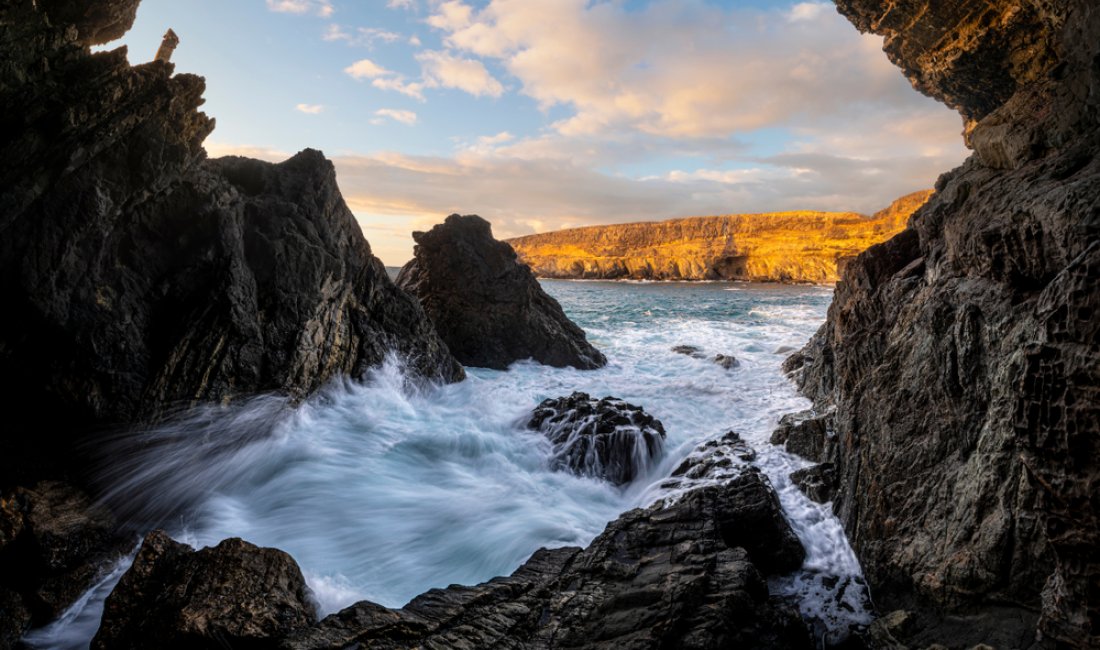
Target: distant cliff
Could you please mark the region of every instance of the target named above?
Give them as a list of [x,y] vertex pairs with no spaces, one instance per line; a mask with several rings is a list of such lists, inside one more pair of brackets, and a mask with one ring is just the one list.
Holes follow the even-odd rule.
[[886,240],[905,228],[909,215],[926,202],[933,192],[924,191],[906,195],[872,217],[850,212],[797,212],[681,218],[664,221],[578,228],[508,239],[522,261],[528,264],[537,276],[555,278],[696,280],[742,280],[825,283],[836,281],[847,262],[870,246]]

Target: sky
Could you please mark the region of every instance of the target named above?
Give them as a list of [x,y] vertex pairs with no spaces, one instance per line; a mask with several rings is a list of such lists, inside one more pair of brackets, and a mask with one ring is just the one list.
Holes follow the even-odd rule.
[[881,37],[860,34],[828,3],[753,0],[143,0],[134,29],[122,39],[134,64],[151,60],[167,27],[182,39],[172,58],[177,70],[206,77],[205,110],[218,124],[204,145],[212,157],[237,153],[279,162],[306,147],[320,149],[335,162],[340,188],[375,252],[388,265],[400,265],[412,256],[411,231],[428,229],[451,213],[479,214],[491,221],[498,238],[584,225],[657,220],[674,217],[803,209],[875,212],[905,193],[932,187],[937,176],[965,159],[959,115],[916,91],[881,51]]

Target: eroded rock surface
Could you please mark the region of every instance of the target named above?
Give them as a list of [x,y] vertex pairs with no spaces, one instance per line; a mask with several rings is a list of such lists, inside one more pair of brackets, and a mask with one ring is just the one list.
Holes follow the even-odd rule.
[[[783,517],[771,488],[759,473],[751,472],[724,486],[712,486],[691,491],[673,505],[631,510],[613,523],[585,549],[571,548],[539,551],[513,575],[472,587],[455,586],[429,591],[395,611],[365,601],[326,618],[312,628],[291,637],[282,647],[303,650],[352,647],[387,648],[471,648],[538,649],[567,648],[695,649],[754,648],[796,649],[815,647],[807,629],[792,607],[770,599],[765,578],[769,573],[791,571],[801,564],[803,551]],[[780,545],[759,532],[780,531]]]
[[935,3],[922,0],[838,0],[838,8],[860,28],[886,35],[885,49],[919,89],[960,110],[967,122],[968,141],[976,152],[961,167],[942,176],[930,201],[912,217],[909,230],[857,257],[845,273],[823,327],[799,357],[802,387],[823,408],[835,406],[837,494],[835,503],[882,610],[913,609],[921,614],[906,633],[926,644],[938,640],[951,646],[981,641],[980,631],[997,630],[1007,647],[1028,647],[1037,637],[1079,648],[1100,646],[1100,502],[1095,498],[1100,472],[1100,124],[1100,10],[1088,1]]
[[271,647],[274,641],[316,622],[316,615],[308,596],[305,581],[297,565],[289,555],[276,549],[260,548],[239,539],[226,539],[216,546],[196,551],[171,539],[162,531],[154,531],[146,537],[132,565],[106,600],[102,624],[92,644],[95,650],[133,649],[157,647],[174,649],[197,648],[205,649]]
[[613,397],[594,399],[584,392],[575,392],[567,397],[544,400],[532,413],[527,426],[544,434],[553,443],[551,466],[556,469],[567,469],[575,474],[605,479],[615,484],[625,484],[649,470],[661,453],[666,433],[662,423],[639,407]]
[[490,224],[476,215],[462,216],[454,214],[428,232],[414,232],[415,258],[403,268],[397,280],[398,285],[419,298],[439,333],[457,359],[468,366],[504,369],[515,361],[530,358],[544,364],[558,367],[571,366],[582,369],[598,368],[606,364],[604,356],[587,341],[585,333],[566,316],[557,301],[543,291],[528,267],[518,262],[511,245],[493,239]]
[[928,199],[930,190],[903,197],[886,209],[870,217],[854,213],[801,212],[685,218],[656,222],[574,228],[509,239],[517,254],[539,277],[676,280],[737,280],[833,283],[849,260],[869,246],[884,241],[902,229],[911,213]]

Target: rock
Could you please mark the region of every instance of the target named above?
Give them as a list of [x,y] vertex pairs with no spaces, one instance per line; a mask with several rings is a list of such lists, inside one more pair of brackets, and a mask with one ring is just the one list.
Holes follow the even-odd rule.
[[304,579],[297,565],[289,555],[276,549],[260,548],[239,539],[228,539],[213,547],[196,551],[172,540],[162,531],[154,531],[146,537],[132,565],[106,600],[102,624],[91,646],[97,650],[158,647],[165,648],[192,648],[263,647],[317,621]]
[[696,358],[703,358],[702,350],[696,346],[688,345],[678,345],[671,348],[673,352]]
[[57,617],[96,580],[101,566],[112,558],[120,556],[129,548],[129,542],[115,533],[115,519],[105,508],[95,505],[84,492],[68,484],[55,481],[43,481],[30,488],[17,488],[0,496],[0,592],[4,592],[3,607],[15,612],[26,612],[25,623],[44,624]]
[[779,426],[773,433],[770,440],[772,444],[783,445],[787,451],[812,461],[824,462],[830,459],[835,449],[835,434],[832,429],[833,422],[831,414],[816,416],[808,410],[786,415],[780,418]]
[[744,472],[757,456],[757,452],[734,431],[729,431],[720,438],[708,441],[700,445],[688,455],[672,473],[670,482],[666,483],[665,488],[682,487],[685,481],[711,483],[718,480],[735,478]]
[[798,350],[792,346],[784,345],[777,347],[773,354],[782,355],[787,355]]
[[872,217],[849,212],[798,212],[682,218],[656,222],[611,225],[566,229],[507,240],[538,277],[662,280],[735,280],[834,283],[843,267],[862,250],[902,230],[910,214],[928,198],[930,190],[906,196]]
[[888,55],[920,90],[960,110],[974,156],[938,180],[935,195],[910,220],[910,227],[889,241],[869,249],[849,264],[822,328],[801,355],[800,383],[819,408],[835,407],[837,498],[834,504],[859,557],[879,608],[911,610],[923,621],[921,643],[963,647],[959,630],[996,631],[1009,640],[998,647],[1028,647],[1040,632],[1047,645],[1077,648],[1100,647],[1100,602],[1094,596],[1100,576],[1100,502],[1095,497],[1100,471],[1100,290],[1100,38],[1100,13],[1090,1],[938,3],[922,0],[839,0],[837,7],[861,29],[884,35]]
[[527,424],[529,428],[542,432],[553,443],[551,465],[555,469],[567,469],[578,475],[605,479],[617,485],[628,483],[651,468],[662,451],[665,431],[661,422],[638,407],[613,397],[607,397],[597,400],[582,392],[575,392],[567,397],[544,400],[533,412]]
[[31,626],[32,616],[21,595],[15,591],[4,587],[0,587],[0,648],[15,648],[20,640]]
[[718,354],[713,357],[712,361],[724,369],[729,370],[740,366],[740,362],[734,357],[731,355]]
[[462,216],[455,214],[429,231],[413,233],[415,258],[402,269],[397,284],[418,298],[457,360],[468,366],[505,369],[515,361],[530,358],[544,364],[558,367],[571,366],[581,369],[599,368],[606,364],[606,358],[586,340],[585,333],[566,316],[557,301],[545,293],[527,267],[517,261],[512,247],[493,238],[490,223],[477,216]]
[[13,483],[85,468],[87,458],[69,452],[75,441],[123,424],[159,420],[182,405],[227,401],[258,392],[279,391],[300,399],[337,376],[362,374],[392,351],[409,360],[411,374],[450,382],[464,375],[416,301],[393,286],[339,193],[333,166],[318,151],[306,150],[280,165],[237,158],[208,161],[201,145],[215,123],[197,108],[203,103],[204,79],[193,75],[173,75],[170,63],[128,64],[124,49],[91,54],[85,44],[109,38],[128,25],[137,1],[52,1],[6,3],[0,11],[4,32],[0,39],[0,104],[8,136],[0,146],[0,297],[11,316],[0,321],[0,391],[6,403],[36,410],[38,433],[17,442],[3,435],[0,469]]
[[[431,590],[395,611],[365,601],[328,617],[315,626],[288,639],[282,647],[295,650],[356,647],[385,648],[476,648],[555,649],[560,648],[713,649],[737,647],[798,649],[814,647],[807,630],[793,609],[768,597],[765,565],[776,565],[777,556],[770,551],[761,555],[730,544],[730,540],[749,541],[756,531],[777,529],[787,525],[780,511],[771,507],[776,497],[758,473],[749,472],[740,483],[695,489],[672,505],[632,510],[614,522],[584,550],[573,548],[539,551],[511,576],[475,586]],[[791,557],[777,563],[784,568],[802,562]],[[766,546],[762,538],[748,544],[755,549]]]
[[826,503],[833,500],[836,487],[836,473],[832,463],[822,463],[808,468],[795,471],[790,475],[791,479],[806,496],[817,503]]

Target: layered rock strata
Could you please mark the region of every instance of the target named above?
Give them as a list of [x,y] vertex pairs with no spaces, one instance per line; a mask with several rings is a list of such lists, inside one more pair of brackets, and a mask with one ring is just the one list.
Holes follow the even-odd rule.
[[885,50],[920,90],[961,111],[974,156],[938,180],[936,193],[898,236],[861,254],[846,270],[824,326],[795,361],[803,388],[821,410],[835,407],[836,450],[831,455],[839,490],[835,502],[881,609],[911,609],[905,634],[911,644],[985,642],[1006,648],[1058,643],[1079,648],[1100,646],[1100,503],[1095,497],[1100,473],[1100,65],[1100,10],[1088,1],[938,3],[921,0],[837,0],[838,8],[862,30],[885,35]]
[[656,222],[574,228],[507,240],[538,277],[559,278],[675,280],[738,280],[823,283],[835,282],[848,261],[868,247],[884,241],[904,228],[909,215],[927,200],[930,190],[905,196],[870,218],[856,213],[801,212],[685,218]]
[[468,366],[504,369],[516,361],[530,358],[547,365],[592,369],[606,365],[606,359],[587,339],[585,333],[566,316],[557,301],[545,292],[527,267],[518,262],[510,244],[494,240],[489,222],[475,215],[465,216],[454,214],[428,232],[414,232],[415,256],[402,270],[397,279],[398,285],[418,297],[439,333],[457,359]]

